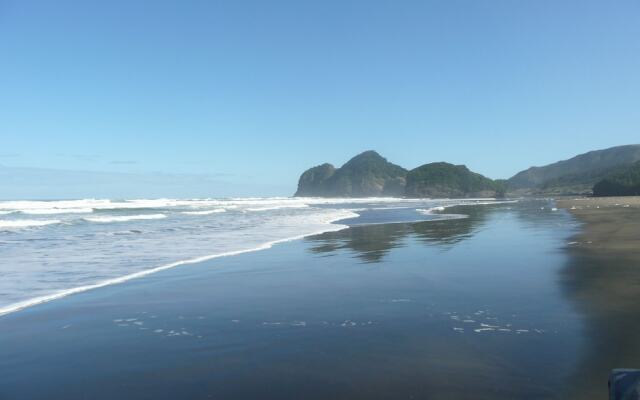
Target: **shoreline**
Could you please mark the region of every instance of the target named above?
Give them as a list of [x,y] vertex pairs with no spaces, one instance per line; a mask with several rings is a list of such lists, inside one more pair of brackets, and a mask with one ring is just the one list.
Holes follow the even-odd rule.
[[[1,397],[14,398],[222,398],[250,399],[323,398],[376,399],[399,397],[478,398],[493,400],[501,398],[559,398],[563,388],[555,378],[570,372],[579,326],[565,300],[549,281],[563,265],[565,257],[555,249],[569,232],[555,229],[555,224],[569,221],[568,215],[540,208],[541,203],[524,203],[514,209],[508,206],[467,208],[470,218],[430,223],[369,225],[274,246],[267,252],[257,252],[171,269],[148,277],[87,292],[11,314],[2,321],[0,368],[9,372],[0,378]],[[500,238],[512,240],[509,253]],[[33,385],[32,376],[39,376],[39,385]],[[487,264],[486,255],[496,254]],[[518,249],[517,243],[530,244]]]
[[614,253],[619,256],[631,257],[640,259],[640,235],[638,235],[638,226],[640,226],[640,196],[630,196],[628,197],[607,197],[569,198],[556,199],[556,203],[559,207],[567,210],[583,225],[580,231],[575,237],[576,241],[571,244],[604,254]]
[[4,307],[0,307],[0,318],[5,316],[28,308],[60,299],[73,295],[109,286],[115,285],[144,277],[180,266],[185,265],[199,264],[214,259],[267,250],[278,244],[299,240],[312,236],[348,229],[348,225],[339,224],[340,221],[350,219],[341,217],[337,219],[328,221],[327,229],[321,230],[286,238],[270,241],[249,249],[237,250],[191,258],[192,259],[181,260],[119,277],[108,279],[104,281],[92,284],[77,287],[11,304]]
[[[0,318],[13,313],[35,306],[67,297],[72,295],[123,283],[144,277],[180,266],[197,264],[220,258],[267,250],[278,244],[299,240],[312,236],[348,229],[353,226],[411,223],[425,221],[430,221],[430,219],[418,220],[403,220],[356,224],[352,225],[342,224],[341,222],[356,219],[361,217],[357,209],[350,212],[354,215],[342,216],[326,221],[326,228],[311,232],[266,242],[251,248],[235,250],[185,259],[172,262],[140,271],[90,284],[67,289],[6,305],[0,307]],[[460,199],[462,203],[446,205],[442,208],[510,203],[516,203],[520,200],[501,200],[490,198],[480,198],[476,199]],[[446,218],[447,213],[442,214],[430,214],[440,216],[434,220],[448,220],[453,218]],[[478,201],[487,201],[482,203]]]
[[591,398],[606,385],[607,376],[613,368],[640,368],[640,348],[635,337],[640,330],[640,307],[637,302],[640,297],[640,205],[640,197],[601,197],[597,198],[566,198],[557,200],[557,205],[568,211],[581,225],[567,247],[567,252],[571,258],[559,277],[563,289],[584,320],[584,329],[588,334],[584,352],[572,377],[572,386],[577,394],[575,398]]

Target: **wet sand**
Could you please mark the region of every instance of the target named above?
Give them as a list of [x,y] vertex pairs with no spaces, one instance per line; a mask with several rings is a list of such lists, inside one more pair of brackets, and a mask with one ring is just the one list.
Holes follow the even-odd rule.
[[454,211],[470,215],[467,219],[433,222],[366,225],[279,245],[271,249],[168,270],[147,277],[83,293],[1,317],[0,325],[0,399],[114,399],[207,399],[390,399],[534,399],[561,398],[581,341],[575,339],[581,324],[554,282],[566,259],[559,249],[570,232],[553,228],[571,222],[570,216],[555,212],[545,203],[528,206],[502,205],[460,208]]
[[464,219],[413,223],[366,225],[279,245],[272,249],[171,269],[144,278],[72,296],[1,317],[0,326],[0,399],[155,399],[300,399],[606,399],[607,370],[616,366],[633,366],[640,352],[636,344],[640,328],[639,308],[634,291],[626,292],[639,280],[636,270],[623,262],[612,262],[619,274],[613,274],[601,265],[611,261],[572,243],[579,226],[571,215],[548,201],[456,208],[450,211],[470,216]]
[[577,398],[596,399],[606,375],[612,368],[640,368],[640,263],[640,197],[612,197],[608,198],[566,198],[557,201],[557,205],[570,211],[581,223],[581,230],[569,241],[568,252],[571,256],[561,275],[561,281],[568,297],[584,317],[587,343],[572,383]]
[[640,197],[632,197],[569,198],[557,199],[558,206],[568,210],[584,224],[583,231],[579,236],[577,245],[603,253],[610,253],[614,256],[635,257],[640,258]]

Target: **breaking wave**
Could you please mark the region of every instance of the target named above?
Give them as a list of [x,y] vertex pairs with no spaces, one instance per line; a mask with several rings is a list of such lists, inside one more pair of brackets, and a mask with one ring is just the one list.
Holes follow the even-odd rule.
[[144,215],[117,216],[99,217],[90,217],[82,218],[86,221],[91,222],[103,223],[120,222],[132,221],[137,220],[146,220],[163,219],[167,216],[163,214],[146,214]]
[[[8,238],[0,248],[0,315],[81,292],[126,281],[178,266],[241,253],[266,249],[278,243],[347,227],[340,220],[361,220],[359,212],[401,212],[405,209],[426,214],[437,213],[440,219],[455,218],[454,214],[445,214],[446,208],[456,205],[494,204],[506,202],[493,199],[440,200],[422,199],[372,198],[355,199],[296,198],[270,198],[189,199],[144,199],[122,200],[92,199],[53,201],[0,201],[0,234]],[[56,219],[18,218],[22,215],[56,215]],[[221,214],[216,218],[205,217],[212,214]]]
[[189,215],[207,215],[226,212],[226,209],[222,208],[218,209],[209,210],[195,211],[186,211],[182,212],[182,214]]
[[0,228],[18,229],[21,228],[37,227],[61,223],[61,220],[8,220],[4,221],[0,221]]

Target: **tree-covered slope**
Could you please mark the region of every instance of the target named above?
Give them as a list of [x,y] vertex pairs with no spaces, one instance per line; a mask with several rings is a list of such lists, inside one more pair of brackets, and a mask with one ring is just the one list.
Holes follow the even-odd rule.
[[519,173],[507,180],[493,180],[471,171],[465,165],[455,165],[444,162],[425,164],[409,172],[400,166],[391,163],[374,151],[367,151],[356,156],[337,169],[332,164],[323,164],[305,171],[300,178],[295,196],[341,197],[371,197],[382,196],[405,197],[502,197],[507,192],[511,195],[551,195],[588,194],[597,189],[596,195],[603,195],[611,193],[623,194],[634,193],[637,165],[640,161],[640,145],[627,145],[585,153],[572,158],[541,167],[533,167]]
[[594,185],[593,190],[593,196],[633,196],[640,195],[640,162],[636,162],[630,167],[623,171],[611,175],[603,179]]
[[405,192],[406,197],[430,197],[434,198],[441,197],[457,198],[472,197],[493,197],[503,195],[502,184],[494,181],[480,174],[470,171],[465,165],[455,165],[444,162],[438,162],[423,165],[410,171],[407,175],[407,182]]
[[541,167],[532,167],[513,176],[507,181],[509,190],[518,190],[527,189],[537,192],[561,194],[589,192],[593,184],[607,176],[619,171],[635,162],[640,160],[640,145],[625,145],[581,154],[570,159],[561,161]]

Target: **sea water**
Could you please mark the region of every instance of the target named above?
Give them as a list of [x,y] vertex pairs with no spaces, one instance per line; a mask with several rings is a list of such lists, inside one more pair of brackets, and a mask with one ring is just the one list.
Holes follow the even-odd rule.
[[218,257],[265,249],[277,243],[323,232],[338,230],[354,224],[457,218],[465,216],[445,213],[447,207],[462,204],[493,204],[493,199],[444,200],[381,198],[348,199],[282,198],[179,199],[132,199],[128,200],[88,199],[45,201],[0,201],[0,315],[71,294],[125,281],[165,269]]

